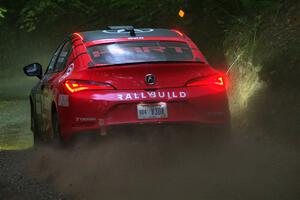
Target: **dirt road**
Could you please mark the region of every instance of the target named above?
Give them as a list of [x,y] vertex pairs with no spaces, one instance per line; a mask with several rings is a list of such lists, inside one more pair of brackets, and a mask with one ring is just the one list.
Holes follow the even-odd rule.
[[234,119],[233,140],[226,145],[212,144],[207,142],[195,141],[172,144],[133,142],[129,140],[110,139],[94,143],[84,142],[64,150],[54,149],[48,146],[42,146],[32,149],[32,135],[29,129],[30,123],[28,101],[26,97],[27,92],[17,93],[11,90],[3,89],[0,94],[0,194],[0,200],[23,199],[27,200],[38,199],[131,199],[164,199],[231,200],[284,200],[300,200],[300,129],[299,124],[300,94],[296,92],[273,94],[264,92],[265,96],[249,105],[246,115]]
[[97,144],[87,147],[87,145],[78,145],[68,150],[59,150],[46,147],[22,151],[0,152],[0,193],[1,199],[201,199],[205,200],[214,199],[262,199],[266,200],[299,199],[300,195],[300,186],[299,171],[300,167],[299,152],[299,147],[295,145],[280,144],[264,139],[245,137],[237,137],[229,144],[220,146],[216,145],[170,145],[166,146],[145,144],[133,144],[127,141],[112,140],[105,143]]

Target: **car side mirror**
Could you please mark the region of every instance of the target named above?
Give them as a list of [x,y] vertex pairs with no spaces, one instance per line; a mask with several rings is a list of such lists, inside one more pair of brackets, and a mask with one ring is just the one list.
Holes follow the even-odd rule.
[[40,80],[42,77],[42,68],[41,64],[37,63],[33,63],[29,65],[28,65],[23,68],[24,72],[27,76],[37,76]]

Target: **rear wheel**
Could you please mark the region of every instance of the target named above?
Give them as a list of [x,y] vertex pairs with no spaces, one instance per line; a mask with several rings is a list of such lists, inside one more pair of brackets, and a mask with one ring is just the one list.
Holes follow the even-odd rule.
[[54,146],[61,146],[65,143],[64,142],[61,136],[60,129],[59,117],[57,112],[56,109],[53,109],[52,112],[52,117],[51,121],[52,129],[52,142]]

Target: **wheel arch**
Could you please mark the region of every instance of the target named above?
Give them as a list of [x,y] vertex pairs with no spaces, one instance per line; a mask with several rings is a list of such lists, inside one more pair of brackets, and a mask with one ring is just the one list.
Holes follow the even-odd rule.
[[57,107],[55,102],[53,101],[52,100],[51,107],[51,114],[54,114],[52,113],[57,112]]

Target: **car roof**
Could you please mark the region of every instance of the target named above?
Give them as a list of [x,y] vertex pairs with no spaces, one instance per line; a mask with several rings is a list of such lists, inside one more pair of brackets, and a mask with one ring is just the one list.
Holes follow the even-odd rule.
[[[137,28],[127,29],[128,25],[124,28],[120,27],[121,28],[111,28],[102,30],[88,31],[79,33],[83,36],[84,43],[85,42],[89,42],[97,40],[108,39],[126,38],[133,37],[180,37],[181,35],[176,31],[168,29],[156,28],[158,29],[150,28]],[[130,31],[134,30],[134,35],[132,35]]]

